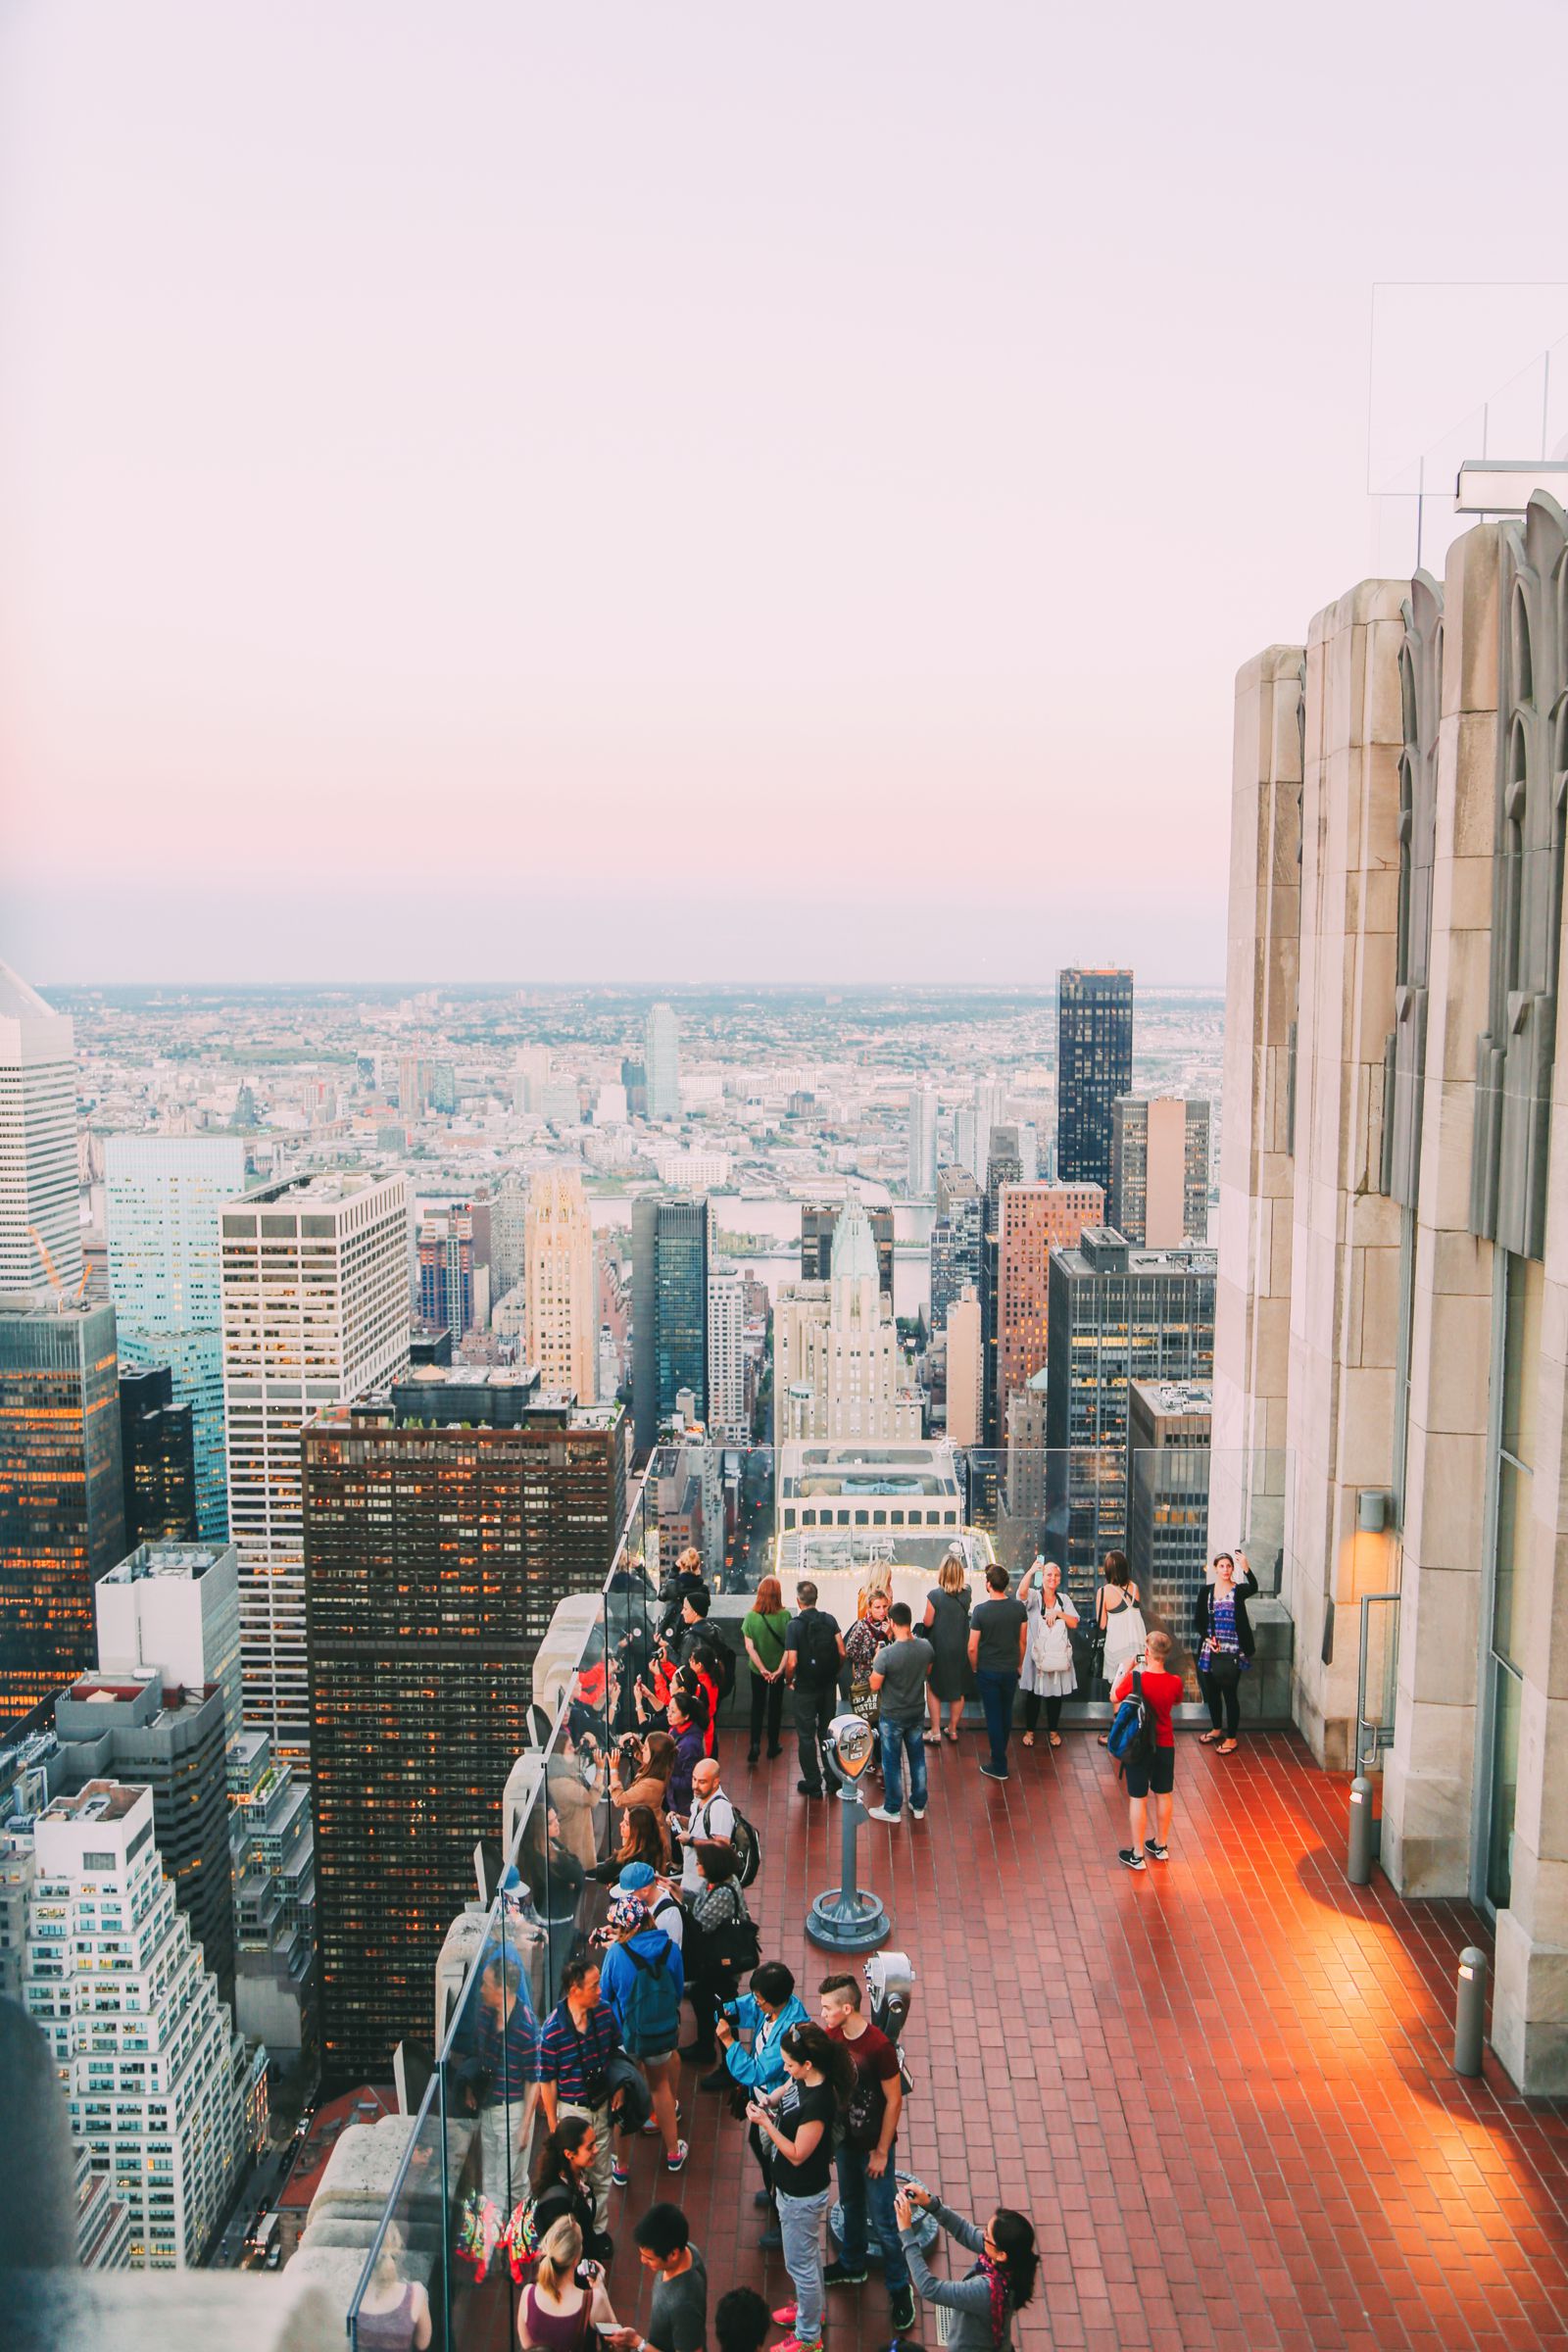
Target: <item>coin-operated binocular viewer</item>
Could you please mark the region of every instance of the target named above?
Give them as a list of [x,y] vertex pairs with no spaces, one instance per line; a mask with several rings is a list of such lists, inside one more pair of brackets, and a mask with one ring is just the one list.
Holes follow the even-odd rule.
[[835,1717],[829,1727],[826,1747],[827,1763],[839,1782],[835,1796],[841,1807],[841,1885],[822,1893],[812,1902],[806,1924],[807,1936],[823,1948],[839,1952],[864,1952],[882,1941],[890,1931],[890,1916],[879,1898],[858,1885],[857,1854],[858,1832],[866,1817],[858,1792],[859,1784],[874,1755],[875,1737],[870,1727],[858,1714],[846,1713]]

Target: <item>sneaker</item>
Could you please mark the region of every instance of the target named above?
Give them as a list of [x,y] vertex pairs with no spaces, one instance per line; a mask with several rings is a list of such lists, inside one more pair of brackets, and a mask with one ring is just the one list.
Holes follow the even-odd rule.
[[888,1824],[897,1825],[902,1817],[901,1813],[893,1811],[879,1805],[865,1807],[867,1818]]
[[760,1751],[754,1748],[749,1750],[746,1761],[749,1766],[754,1767],[760,1762]]
[[1118,1859],[1125,1867],[1140,1873],[1146,1869],[1146,1863],[1143,1855],[1129,1847],[1118,1849]]
[[611,2177],[612,2185],[623,2188],[629,2183],[629,2168],[617,2155],[612,2158]]
[[791,2301],[771,2313],[772,2323],[785,2328],[793,2328],[797,2317],[798,2305]]
[[753,2203],[755,2208],[760,2210],[772,2210],[772,2198],[770,2192],[765,2189],[760,2189],[754,2193]]
[[782,2234],[778,2228],[773,2227],[763,2232],[758,2241],[758,2250],[768,2251],[782,2251]]
[[689,2144],[684,2138],[677,2142],[676,2152],[665,2157],[665,2170],[672,2175],[680,2173],[685,2167],[689,2152]]
[[902,2289],[890,2291],[890,2315],[895,2334],[900,2337],[912,2332],[915,2325],[915,2302],[912,2286],[906,2283]]
[[910,1821],[915,1822],[922,1822],[926,1816],[926,1807],[910,1807]]
[[995,1781],[1004,1782],[1011,1776],[1004,1770],[998,1769],[988,1762],[981,1764],[979,1768],[982,1775]]
[[853,2267],[843,2261],[834,2261],[825,2266],[822,2274],[824,2284],[828,2286],[858,2286],[866,2282],[868,2273],[865,2267]]
[[808,2342],[798,2337],[792,2328],[791,2332],[772,2347],[772,2352],[821,2352],[822,2340],[820,2336]]
[[640,2135],[648,2137],[657,2136],[661,2133],[662,2128],[657,2119],[651,2117],[649,2121],[640,2127]]
[[1145,1844],[1146,1853],[1151,1859],[1163,1863],[1169,1860],[1169,1848],[1152,1839],[1146,1839]]
[[823,1792],[821,1787],[814,1787],[802,1780],[797,1783],[797,1792],[808,1798],[820,1798]]

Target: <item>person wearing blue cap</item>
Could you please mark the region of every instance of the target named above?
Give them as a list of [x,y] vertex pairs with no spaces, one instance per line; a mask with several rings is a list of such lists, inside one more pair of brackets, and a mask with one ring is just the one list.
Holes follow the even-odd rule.
[[670,1883],[646,1863],[631,1863],[623,1868],[617,1881],[617,1892],[638,1896],[651,1921],[664,1932],[677,1948],[683,1948],[685,1915]]
[[[649,1915],[642,1890],[620,1892],[612,1906],[605,1935],[610,1938],[602,1966],[602,1996],[617,2021],[625,2052],[642,2067],[648,2082],[670,2174],[680,2173],[687,2161],[687,2142],[679,2137],[675,2087],[680,2006],[684,1988],[682,1954],[670,1936]],[[616,2157],[612,2178],[623,2185],[626,2173],[624,2162]],[[633,1875],[647,1866],[632,1866]]]

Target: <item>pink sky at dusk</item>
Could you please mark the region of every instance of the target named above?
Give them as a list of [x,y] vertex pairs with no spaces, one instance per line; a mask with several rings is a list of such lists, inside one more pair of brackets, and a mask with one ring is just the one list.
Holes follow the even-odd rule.
[[[1234,669],[1367,569],[1368,312],[1374,279],[1547,280],[1563,271],[1561,156],[1492,94],[1561,89],[1568,23],[1557,5],[1321,5],[1310,12],[802,0],[795,5],[176,5],[174,0],[13,0],[0,26],[0,954],[39,980],[362,977],[1042,981],[1073,958],[1131,960],[1149,981],[1221,976]],[[1562,288],[1454,304],[1394,359],[1377,429],[1410,456],[1568,321]]]

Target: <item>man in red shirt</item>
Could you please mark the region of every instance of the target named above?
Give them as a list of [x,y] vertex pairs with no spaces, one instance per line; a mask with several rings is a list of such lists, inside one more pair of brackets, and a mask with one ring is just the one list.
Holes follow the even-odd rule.
[[[1184,1693],[1183,1678],[1168,1669],[1171,1636],[1157,1629],[1147,1637],[1140,1685],[1155,1720],[1155,1746],[1152,1758],[1146,1762],[1126,1761],[1125,1769],[1131,1838],[1131,1846],[1117,1850],[1120,1862],[1131,1870],[1144,1871],[1147,1856],[1161,1863],[1168,1860],[1168,1843],[1172,1815],[1175,1742],[1171,1712]],[[1112,1710],[1129,1694],[1140,1662],[1135,1658],[1126,1665],[1111,1693]],[[1152,1790],[1156,1798],[1156,1837],[1147,1838],[1147,1799]]]
[[885,2251],[884,2272],[895,2336],[906,2334],[914,2326],[914,2295],[893,2211],[896,2192],[896,2134],[902,2113],[903,2083],[895,2045],[863,2014],[861,1985],[853,1976],[839,1975],[824,1980],[819,1988],[821,2022],[831,2039],[845,2044],[857,2070],[837,2164],[843,2225],[840,2259],[825,2268],[824,2280],[827,2285],[859,2285],[867,2279],[867,2211],[875,2216],[878,2237]]

